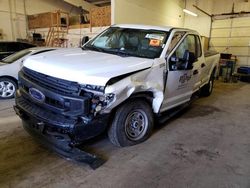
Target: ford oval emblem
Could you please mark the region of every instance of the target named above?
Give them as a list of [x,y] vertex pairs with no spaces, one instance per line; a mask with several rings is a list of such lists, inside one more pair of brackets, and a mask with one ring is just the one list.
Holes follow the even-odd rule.
[[32,98],[39,102],[44,102],[45,100],[45,96],[42,92],[37,89],[33,88],[29,88],[29,93]]

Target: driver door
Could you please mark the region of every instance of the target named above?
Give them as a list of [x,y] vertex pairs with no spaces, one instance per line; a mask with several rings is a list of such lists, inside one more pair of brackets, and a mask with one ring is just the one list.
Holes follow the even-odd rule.
[[[195,35],[190,34],[185,36],[183,40],[181,40],[171,53],[170,51],[168,58],[167,56],[168,71],[167,75],[167,79],[165,87],[164,99],[161,111],[164,111],[189,101],[193,93],[193,88],[198,80],[199,74],[197,70],[198,65],[197,61],[198,61],[196,54],[196,42]],[[194,56],[193,64],[187,66],[187,60],[190,51]]]

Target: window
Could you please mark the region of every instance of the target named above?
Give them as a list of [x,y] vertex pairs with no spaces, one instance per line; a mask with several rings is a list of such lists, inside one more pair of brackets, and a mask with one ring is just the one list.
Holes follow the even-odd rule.
[[196,50],[195,47],[196,47],[195,43],[196,45],[195,36],[193,35],[188,35],[182,42],[178,48],[177,47],[176,53],[176,57],[180,58],[181,60],[184,57],[186,49],[187,50],[195,54]]
[[106,53],[110,53],[122,56],[131,56],[147,58],[159,58],[160,55],[163,49],[168,36],[168,32],[164,31],[139,29],[127,28],[111,27],[85,45],[84,45],[83,49],[89,50],[93,50],[102,52]]
[[181,39],[185,34],[187,32],[183,32],[177,31],[179,32],[176,32],[172,38],[171,42],[167,51],[167,54],[169,54],[175,47]]
[[24,49],[28,48],[37,47],[35,45],[26,43],[20,43],[20,49]]
[[192,52],[195,56],[196,58],[196,53],[197,49],[196,48],[197,40],[195,35],[189,35],[185,37],[185,38],[181,43],[173,54],[170,58],[169,65],[170,70],[183,70],[187,69],[187,65],[186,58],[188,54],[188,52]]
[[6,52],[7,51],[7,47],[8,43],[1,42],[0,45],[0,52]]
[[197,36],[195,36],[196,40],[196,49],[197,47],[196,52],[196,56],[197,58],[202,56],[202,52],[200,38]]
[[20,50],[20,44],[15,42],[11,42],[7,44],[7,51],[10,52],[15,52]]
[[27,49],[20,51],[13,54],[7,57],[0,61],[7,64],[10,64],[21,58],[30,53],[31,53],[31,51]]

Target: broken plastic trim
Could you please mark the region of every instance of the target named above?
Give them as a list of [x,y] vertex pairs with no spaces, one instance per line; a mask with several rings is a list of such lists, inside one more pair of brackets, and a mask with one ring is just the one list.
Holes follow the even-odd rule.
[[79,149],[80,148],[69,146],[68,142],[64,140],[60,141],[51,138],[49,139],[41,134],[37,133],[37,131],[32,128],[30,128],[28,124],[24,123],[23,126],[26,131],[36,140],[51,151],[55,152],[64,158],[68,160],[72,160],[81,163],[85,163],[89,165],[92,169],[95,169],[99,167],[106,162],[106,161],[99,157],[93,154],[84,151]]
[[72,146],[69,145],[69,140],[65,139],[59,139],[50,135],[45,133],[44,127],[44,123],[42,122],[38,122],[35,127],[31,126],[28,122],[25,121],[25,114],[22,113],[17,106],[14,106],[14,109],[17,115],[21,117],[23,120],[23,126],[26,131],[38,142],[47,148],[51,151],[52,151],[66,159],[69,160],[75,161],[81,163],[85,163],[89,165],[92,169],[95,169],[99,167],[106,162],[106,161],[96,155],[89,153],[79,149],[79,148]]

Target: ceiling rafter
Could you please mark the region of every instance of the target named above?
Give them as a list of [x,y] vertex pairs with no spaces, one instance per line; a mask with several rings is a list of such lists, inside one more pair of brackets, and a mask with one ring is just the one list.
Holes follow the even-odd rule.
[[84,1],[96,6],[100,6],[99,7],[111,5],[111,0],[84,0]]

